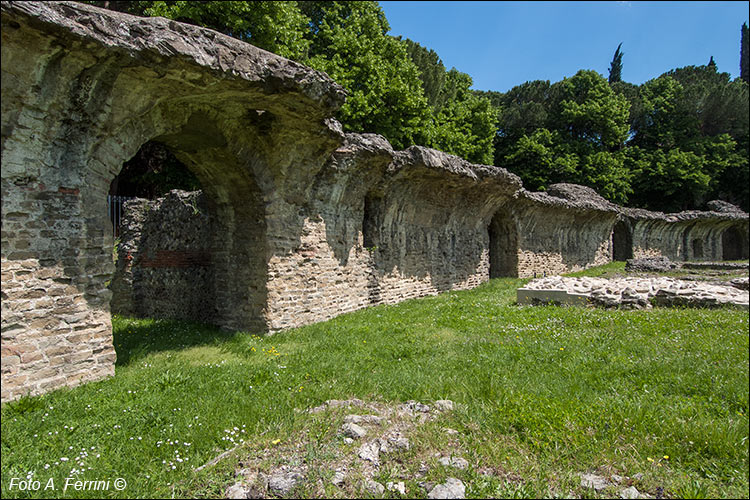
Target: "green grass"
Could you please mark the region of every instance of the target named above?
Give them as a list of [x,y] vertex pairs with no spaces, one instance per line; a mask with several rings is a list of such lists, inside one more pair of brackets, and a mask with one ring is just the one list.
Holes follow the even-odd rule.
[[[321,439],[331,427],[297,411],[331,399],[357,398],[385,402],[452,400],[462,405],[439,425],[458,429],[471,463],[509,472],[513,482],[479,475],[475,466],[462,472],[469,497],[527,497],[593,493],[581,490],[577,473],[591,471],[624,475],[644,474],[637,487],[652,494],[661,487],[666,497],[748,497],[748,319],[746,311],[693,309],[605,310],[550,306],[525,308],[514,304],[515,290],[525,280],[497,279],[475,289],[367,309],[268,337],[226,332],[194,323],[113,318],[118,361],[114,378],[2,405],[2,496],[10,498],[43,497],[169,497],[218,496],[233,477],[235,461],[229,460],[196,474],[193,470],[242,439],[252,449],[293,441],[303,432]],[[72,469],[83,469],[81,480],[127,479],[124,491],[61,491]],[[12,477],[26,478],[31,471],[42,487],[33,492],[8,489]],[[437,439],[428,425],[413,440],[427,447]],[[54,479],[56,490],[43,490],[50,477]],[[618,271],[609,267],[588,273]]]

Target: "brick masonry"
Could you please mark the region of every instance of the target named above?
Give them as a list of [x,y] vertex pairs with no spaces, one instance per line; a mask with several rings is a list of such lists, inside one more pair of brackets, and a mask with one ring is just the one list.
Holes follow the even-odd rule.
[[[476,286],[493,276],[559,273],[605,262],[612,258],[612,229],[616,221],[627,221],[634,252],[707,259],[747,254],[748,215],[720,206],[710,212],[659,214],[613,206],[585,187],[566,185],[551,186],[546,194],[525,192],[518,178],[501,168],[471,164],[454,156],[417,146],[395,152],[384,138],[370,134],[344,134],[333,116],[344,101],[346,92],[326,75],[213,31],[158,18],[139,18],[74,2],[2,2],[2,401],[102,378],[114,374],[110,309],[130,314],[197,319],[232,329],[272,331],[323,320],[367,306]],[[161,200],[135,202],[115,267],[105,199],[112,179],[145,142],[163,142],[197,176],[204,188],[202,194],[173,193]]]

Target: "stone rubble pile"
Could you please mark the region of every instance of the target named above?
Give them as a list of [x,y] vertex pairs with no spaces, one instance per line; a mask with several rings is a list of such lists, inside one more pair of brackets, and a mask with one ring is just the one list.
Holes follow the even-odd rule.
[[517,290],[518,304],[557,303],[583,305],[591,304],[604,307],[616,307],[634,309],[650,309],[653,305],[664,306],[678,306],[709,307],[730,306],[748,309],[749,296],[748,291],[729,284],[714,284],[681,280],[668,277],[641,278],[631,277],[612,279],[589,277],[566,277],[555,276],[532,280],[524,287]]
[[[330,418],[335,418],[336,412],[347,412],[338,433],[339,445],[335,451],[329,448],[330,468],[333,472],[330,482],[348,497],[361,496],[382,496],[387,494],[404,497],[417,496],[439,499],[465,499],[466,485],[460,480],[449,476],[442,484],[426,481],[418,481],[419,490],[410,491],[407,480],[423,479],[431,468],[423,462],[416,476],[401,472],[394,481],[380,482],[374,480],[382,469],[392,470],[395,463],[401,463],[399,452],[410,450],[412,446],[408,436],[419,426],[440,417],[442,413],[452,411],[456,406],[452,400],[436,400],[431,405],[412,400],[393,406],[353,398],[346,400],[329,400],[318,406],[305,411],[310,414],[330,414]],[[304,442],[290,443],[286,447],[280,446],[246,459],[236,473],[236,481],[225,490],[224,498],[231,499],[264,498],[272,497],[281,498],[295,497],[307,486],[312,488],[313,498],[327,498],[324,483],[320,477],[315,484],[305,458],[307,448]],[[436,465],[463,471],[469,467],[469,461],[456,454],[457,448],[453,445],[450,450],[438,451]],[[285,465],[267,467],[268,463]],[[219,460],[212,460],[209,464],[215,464]]]

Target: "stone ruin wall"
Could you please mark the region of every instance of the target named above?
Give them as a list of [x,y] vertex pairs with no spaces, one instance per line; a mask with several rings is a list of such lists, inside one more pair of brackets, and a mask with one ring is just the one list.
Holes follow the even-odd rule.
[[[545,194],[524,192],[517,177],[500,168],[471,164],[459,158],[419,146],[396,152],[380,135],[344,133],[332,117],[344,101],[345,91],[325,75],[213,31],[159,18],[140,18],[70,2],[2,2],[2,401],[97,379],[114,374],[109,281],[115,293],[112,309],[206,321],[230,329],[273,331],[323,320],[373,304],[385,303],[479,285],[493,275],[528,275],[568,271],[610,261],[612,254],[612,224],[628,215],[576,187],[559,186]],[[205,194],[194,202],[177,196],[146,203],[152,212],[133,222],[131,236],[123,241],[114,278],[111,229],[105,206],[110,181],[143,144],[152,140],[164,143],[200,180]],[[665,238],[647,238],[635,216],[633,242],[648,251],[666,252],[679,231],[664,230]],[[743,229],[747,241],[747,215],[720,216]],[[704,237],[716,239],[721,231],[715,228]],[[704,225],[716,226],[713,215]]]
[[567,184],[550,185],[546,193],[533,193],[523,190],[510,209],[517,225],[519,238],[518,277],[531,277],[560,274],[612,262],[612,230],[617,218],[616,207],[602,198],[589,188]]
[[664,214],[635,209],[623,209],[622,213],[632,228],[632,237],[633,257],[638,258],[664,256],[674,261],[703,261],[748,260],[748,215],[742,211],[720,212],[705,212],[691,211],[674,214]]
[[[382,136],[348,134],[344,145],[336,150],[316,181],[314,208],[299,213],[301,236],[294,246],[271,257],[267,263],[268,277],[264,332],[317,322],[370,305],[399,302],[406,299],[477,286],[489,278],[486,222],[498,205],[520,187],[520,179],[505,171],[471,165],[459,158],[416,146],[404,152],[394,152]],[[210,303],[213,292],[199,293],[195,299],[185,296],[188,289],[212,290],[206,282],[211,270],[206,263],[214,251],[204,244],[215,231],[216,220],[206,216],[205,195],[175,191],[156,201],[137,200],[126,205],[116,270],[111,287],[114,293],[112,312],[138,316],[195,319],[215,324],[220,318],[197,313],[192,301]],[[196,254],[202,257],[195,262],[189,259]]]
[[222,286],[214,280],[216,273],[213,263],[216,250],[212,245],[216,225],[209,213],[207,196],[199,192],[189,193],[173,191],[169,196],[153,201],[139,199],[128,201],[124,211],[128,215],[121,226],[115,271],[109,288],[112,290],[111,311],[122,315],[168,318],[176,318],[209,323],[217,320],[217,310],[214,301],[217,287]]

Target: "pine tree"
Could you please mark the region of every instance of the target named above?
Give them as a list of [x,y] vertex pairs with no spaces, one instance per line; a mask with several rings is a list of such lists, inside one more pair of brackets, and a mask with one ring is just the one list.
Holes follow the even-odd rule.
[[746,23],[743,23],[741,31],[741,49],[740,72],[741,79],[750,84],[750,69],[749,64],[750,50],[748,46],[750,42],[748,39],[748,27]]
[[621,82],[622,60],[623,53],[620,51],[622,43],[620,43],[617,48],[612,61],[610,65],[608,82],[611,84],[617,82]]

